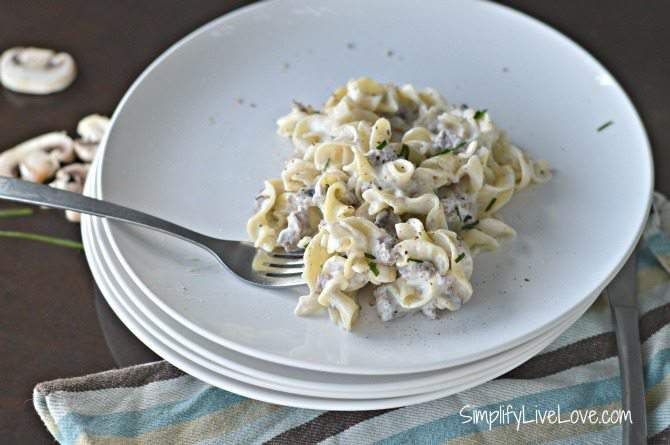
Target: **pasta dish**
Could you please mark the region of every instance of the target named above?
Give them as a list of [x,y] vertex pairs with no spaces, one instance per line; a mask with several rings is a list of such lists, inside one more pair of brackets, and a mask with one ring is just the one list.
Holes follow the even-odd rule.
[[514,193],[534,183],[545,183],[552,174],[546,161],[534,161],[509,141],[504,133],[494,125],[488,111],[448,104],[433,88],[419,90],[411,85],[396,86],[361,77],[335,90],[320,111],[296,102],[291,112],[278,120],[278,133],[292,141],[295,151],[284,167],[280,178],[267,180],[256,200],[256,211],[247,224],[247,230],[256,247],[268,252],[282,248],[288,251],[304,250],[304,278],[310,292],[300,298],[295,311],[299,316],[327,309],[332,320],[349,331],[361,310],[356,295],[359,289],[371,284],[377,313],[384,322],[417,311],[434,320],[443,310],[456,311],[471,298],[473,290],[470,280],[473,268],[473,257],[479,252],[497,249],[501,242],[514,236],[516,232],[498,216],[498,211],[509,202]]

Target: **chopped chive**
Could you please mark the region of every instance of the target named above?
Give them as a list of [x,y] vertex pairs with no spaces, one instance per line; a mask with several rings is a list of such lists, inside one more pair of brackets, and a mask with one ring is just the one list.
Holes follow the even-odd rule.
[[465,141],[463,141],[454,147],[446,148],[432,156],[433,157],[438,156],[452,152],[462,147],[468,143]]
[[31,233],[15,231],[0,231],[0,237],[23,239],[41,242],[48,244],[64,247],[75,249],[83,250],[83,245],[80,243],[75,241]]
[[485,210],[486,211],[488,212],[493,206],[497,200],[497,198],[495,197],[491,199],[491,200],[487,206]]
[[388,142],[385,140],[380,143],[376,145],[376,149],[379,150],[383,149],[387,144]]
[[472,216],[470,215],[466,215],[464,219],[463,217],[463,222],[467,222],[468,220],[472,219]]
[[456,213],[460,221],[464,220],[462,219],[458,205],[455,208]]
[[600,132],[610,126],[613,125],[614,122],[610,120],[606,122],[597,128],[597,131]]
[[379,275],[379,271],[376,263],[371,261],[367,263],[368,264],[371,271],[375,276],[377,276]]
[[477,110],[474,115],[474,119],[477,120],[481,119],[487,113],[487,109],[483,109],[485,110]]
[[439,152],[432,156],[435,157],[439,156],[450,153],[454,150],[451,148],[446,148],[448,149],[443,149],[443,150]]
[[324,171],[326,171],[328,168],[330,163],[330,159],[329,157],[324,167]]
[[29,208],[10,208],[8,209],[0,210],[0,218],[8,218],[24,216],[29,216],[33,215],[33,209]]
[[366,253],[364,254],[366,258],[376,260],[376,257],[373,255]]
[[412,258],[408,258],[408,261],[416,262],[420,263],[424,261],[422,260],[420,260]]
[[460,261],[464,259],[465,255],[465,253],[462,253],[456,258],[455,263],[459,263]]
[[464,230],[468,230],[474,228],[477,224],[478,226],[479,220],[475,220],[474,222],[463,225],[462,229]]
[[402,144],[402,147],[399,154],[399,157],[409,160],[409,146],[406,144]]

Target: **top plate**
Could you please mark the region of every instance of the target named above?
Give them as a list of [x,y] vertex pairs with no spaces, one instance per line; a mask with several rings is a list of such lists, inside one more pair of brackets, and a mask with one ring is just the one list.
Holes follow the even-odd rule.
[[[651,155],[646,134],[635,109],[613,77],[585,51],[559,33],[533,19],[502,6],[481,2],[428,0],[417,7],[411,2],[373,0],[365,2],[276,0],[247,7],[212,22],[176,44],[151,65],[133,85],[116,110],[104,149],[99,196],[158,215],[213,236],[246,240],[244,227],[263,179],[277,176],[291,151],[289,143],[275,135],[275,119],[288,111],[292,98],[319,106],[331,91],[351,78],[367,75],[379,80],[435,87],[450,101],[487,109],[495,122],[534,157],[548,159],[556,173],[551,183],[518,194],[502,214],[520,235],[498,252],[477,256],[473,278],[475,293],[463,309],[434,322],[415,315],[383,325],[364,300],[362,317],[349,335],[321,317],[297,318],[292,313],[300,289],[280,291],[248,286],[220,267],[206,252],[166,235],[107,221],[111,245],[135,282],[166,312],[201,335],[242,353],[288,365],[339,373],[389,374],[425,371],[468,362],[509,348],[548,328],[612,278],[636,242],[649,207],[652,183]],[[609,119],[615,124],[601,132],[595,130]]]

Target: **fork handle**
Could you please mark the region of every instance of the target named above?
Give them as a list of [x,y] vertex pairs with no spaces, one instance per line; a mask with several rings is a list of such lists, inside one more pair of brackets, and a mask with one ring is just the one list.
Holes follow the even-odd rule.
[[630,411],[632,418],[632,424],[628,422],[623,422],[623,441],[624,445],[642,444],[647,443],[647,431],[644,376],[639,329],[639,313],[637,307],[613,305],[611,308],[615,325],[616,338],[619,356],[623,394],[622,401],[622,409]]
[[75,193],[18,179],[0,176],[0,198],[7,200],[66,210],[71,210],[81,213],[104,217],[137,225],[157,230],[206,247],[210,244],[213,239],[207,236],[154,216],[109,202],[91,198]]

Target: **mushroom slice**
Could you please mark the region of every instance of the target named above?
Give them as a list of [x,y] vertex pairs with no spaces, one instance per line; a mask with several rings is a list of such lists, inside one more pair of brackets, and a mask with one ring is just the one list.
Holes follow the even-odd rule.
[[[75,157],[72,139],[63,132],[51,132],[28,140],[12,148],[0,153],[0,176],[5,176],[16,177],[19,173],[18,168],[20,163],[30,155],[37,152],[43,152],[48,154],[52,159],[58,163],[68,163],[73,161]],[[39,158],[36,158],[31,161],[31,165],[39,160]]]
[[109,126],[109,118],[96,114],[91,114],[81,119],[77,126],[77,131],[82,139],[88,142],[100,142],[104,136]]
[[74,142],[74,149],[78,157],[83,161],[90,162],[94,159],[99,144],[106,132],[109,126],[109,118],[97,114],[93,114],[83,118],[78,124],[77,131],[81,137]]
[[49,49],[30,47],[16,47],[6,50],[0,57],[0,80],[5,87],[16,92],[34,94],[49,94],[63,90],[71,84],[76,76],[76,66],[74,60],[69,54],[62,52],[58,53]]
[[46,149],[50,156],[61,164],[68,164],[74,162],[76,159],[76,154],[74,148],[74,144],[71,138],[65,134],[67,139],[63,138],[62,143],[50,145]]
[[43,151],[35,151],[26,156],[19,164],[19,169],[22,179],[33,182],[42,183],[51,178],[58,169],[60,164],[54,157]]
[[[89,170],[90,164],[79,163],[75,163],[66,166],[57,171],[54,181],[49,184],[50,186],[58,189],[70,191],[76,193],[82,193],[85,181]],[[67,219],[72,222],[80,222],[80,214],[74,211],[66,210],[65,213]]]
[[60,168],[57,172],[54,181],[49,184],[50,186],[58,189],[70,191],[76,193],[82,193],[84,184],[91,164],[79,163],[74,163]]
[[74,150],[80,160],[87,162],[92,162],[96,154],[99,143],[97,142],[89,142],[82,139],[78,139],[74,141]]

